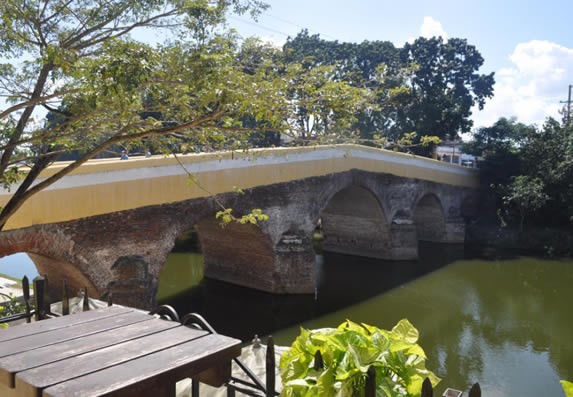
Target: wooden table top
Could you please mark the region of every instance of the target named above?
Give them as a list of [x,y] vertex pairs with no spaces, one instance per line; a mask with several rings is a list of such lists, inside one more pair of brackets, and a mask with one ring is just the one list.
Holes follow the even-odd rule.
[[[113,306],[0,330],[0,384],[12,389],[12,395],[26,397],[87,396],[139,396],[152,395],[150,390],[158,390],[184,378],[200,376],[213,369],[224,377],[230,376],[231,360],[241,354],[240,340],[183,326],[177,322],[163,320],[132,308]],[[227,379],[217,379],[212,382],[218,385]]]

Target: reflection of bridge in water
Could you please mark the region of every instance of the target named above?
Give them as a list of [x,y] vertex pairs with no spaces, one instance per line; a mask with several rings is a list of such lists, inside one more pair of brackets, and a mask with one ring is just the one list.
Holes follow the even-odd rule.
[[[33,197],[10,221],[0,238],[0,255],[27,252],[41,273],[47,273],[53,282],[66,278],[74,286],[87,285],[93,297],[112,293],[116,302],[145,307],[153,303],[161,269],[177,238],[190,230],[197,231],[205,259],[205,276],[274,293],[308,293],[314,291],[315,283],[312,234],[321,220],[325,250],[362,256],[402,260],[417,259],[418,240],[451,243],[463,242],[465,230],[464,217],[470,215],[477,193],[478,181],[476,171],[423,158],[353,145],[254,150],[244,153],[216,153],[170,157],[132,158],[128,161],[100,160],[89,162],[48,189]],[[221,202],[238,214],[260,207],[271,219],[258,226],[233,224],[221,229],[214,215],[219,208],[207,191],[218,196]],[[193,174],[199,184],[188,184],[188,173]],[[47,170],[44,177],[63,165],[57,164]],[[244,194],[234,194],[236,188],[244,189]],[[4,203],[9,196],[5,193],[0,199]]]

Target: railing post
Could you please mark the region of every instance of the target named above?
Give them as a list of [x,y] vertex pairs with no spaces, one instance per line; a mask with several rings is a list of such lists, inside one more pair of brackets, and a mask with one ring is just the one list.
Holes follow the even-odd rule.
[[46,315],[50,313],[51,311],[50,305],[51,303],[49,291],[50,287],[49,279],[47,274],[44,274],[43,277],[45,281],[44,294],[44,307]]
[[433,397],[433,388],[430,380],[428,379],[430,378],[425,378],[422,384],[422,388],[421,397]]
[[191,380],[191,397],[200,397],[200,383],[198,380],[192,379]]
[[266,397],[275,397],[275,388],[276,384],[275,373],[275,349],[273,337],[269,336],[267,341],[266,360],[266,378],[265,382],[266,390]]
[[316,370],[320,370],[324,368],[323,358],[321,354],[320,350],[317,350],[314,357],[314,369]]
[[469,392],[469,397],[481,397],[481,389],[479,385],[479,383],[475,383],[471,388]]
[[31,317],[30,298],[30,294],[29,281],[27,277],[28,276],[24,276],[22,280],[23,297],[24,299],[26,318],[26,322],[29,323],[31,322]]
[[62,292],[62,315],[69,315],[69,295],[68,291],[67,280],[63,279]]
[[35,310],[35,320],[38,321],[45,319],[45,309],[44,307],[45,303],[44,299],[45,295],[44,293],[45,289],[45,279],[40,276],[36,276],[33,281],[34,288]]
[[89,305],[89,300],[87,287],[84,287],[83,289],[84,293],[83,300],[83,306],[82,310],[85,312],[90,310]]
[[365,387],[365,397],[376,397],[376,372],[375,368],[372,364],[368,369]]

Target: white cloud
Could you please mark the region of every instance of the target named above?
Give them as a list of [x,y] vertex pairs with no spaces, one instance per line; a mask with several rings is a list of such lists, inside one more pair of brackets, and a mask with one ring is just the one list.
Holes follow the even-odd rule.
[[430,16],[425,16],[422,23],[420,27],[418,36],[414,37],[409,37],[406,43],[412,43],[419,37],[429,38],[433,37],[437,37],[441,36],[445,40],[447,40],[448,36],[441,23],[437,20]]
[[549,41],[534,40],[518,44],[509,58],[513,65],[509,68],[505,68],[496,72],[493,98],[487,102],[483,111],[474,110],[474,127],[491,125],[501,117],[516,117],[521,123],[542,125],[548,116],[560,118],[559,111],[563,106],[560,101],[567,99],[568,85],[573,83],[573,49]]
[[430,38],[436,36],[440,36],[446,40],[448,36],[441,23],[432,17],[430,16],[425,16],[422,25],[420,29],[420,37]]

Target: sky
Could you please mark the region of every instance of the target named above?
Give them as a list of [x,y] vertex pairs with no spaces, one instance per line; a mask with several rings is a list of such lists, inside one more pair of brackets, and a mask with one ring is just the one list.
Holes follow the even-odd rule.
[[485,61],[479,73],[487,74],[495,71],[494,97],[487,101],[483,111],[474,108],[474,127],[489,126],[501,117],[516,117],[519,122],[542,125],[548,116],[561,118],[558,112],[568,98],[568,86],[573,83],[573,2],[558,0],[535,1],[527,0],[456,0],[401,0],[396,1],[378,0],[265,0],[271,6],[255,22],[247,16],[231,16],[230,23],[242,36],[257,36],[266,41],[283,44],[289,36],[294,37],[301,29],[306,28],[313,34],[319,34],[323,39],[354,42],[387,40],[399,47],[419,36],[430,37],[435,36],[464,38],[478,49]]

